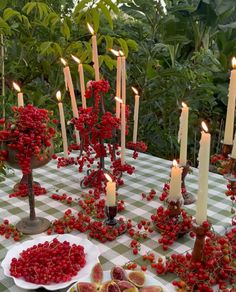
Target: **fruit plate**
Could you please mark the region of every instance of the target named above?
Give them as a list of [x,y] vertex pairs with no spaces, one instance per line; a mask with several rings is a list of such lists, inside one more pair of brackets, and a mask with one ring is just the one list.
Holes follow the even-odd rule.
[[[161,282],[153,277],[149,275],[145,275],[146,280],[145,281],[144,287],[147,286],[155,285],[160,286],[163,290],[163,292],[171,292],[175,291],[174,287],[173,290],[170,291],[169,289],[167,290]],[[103,282],[110,280],[111,280],[110,273],[110,271],[104,271],[103,274]],[[67,291],[68,292],[76,292],[77,290],[76,285],[78,284],[76,283],[70,287]],[[88,276],[80,280],[83,280],[78,282],[91,282],[90,275],[90,273],[88,273]]]
[[[13,278],[14,281],[17,286],[24,289],[36,289],[42,287],[48,290],[54,291],[60,289],[67,287],[73,283],[76,282],[85,277],[89,274],[93,267],[99,260],[98,258],[100,254],[99,249],[90,241],[86,239],[83,239],[79,237],[68,234],[62,234],[64,235],[42,236],[33,240],[27,241],[15,246],[8,251],[4,259],[1,264],[3,268],[5,276]],[[52,284],[48,285],[38,284],[27,282],[21,278],[16,278],[10,275],[10,266],[12,258],[18,258],[20,253],[24,250],[28,248],[43,242],[47,241],[51,241],[56,237],[60,242],[67,241],[72,244],[83,245],[86,256],[86,264],[70,281],[59,283]]]

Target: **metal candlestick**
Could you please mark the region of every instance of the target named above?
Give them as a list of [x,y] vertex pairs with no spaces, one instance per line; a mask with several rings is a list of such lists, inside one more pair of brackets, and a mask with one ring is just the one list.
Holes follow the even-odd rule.
[[168,201],[168,205],[167,209],[170,211],[169,216],[170,217],[178,217],[181,213],[181,211],[182,201],[178,200],[176,201]]
[[35,208],[35,198],[33,190],[33,180],[32,169],[31,171],[27,176],[27,180],[28,192],[29,202],[30,212],[29,217],[26,217],[20,220],[16,225],[17,230],[23,233],[24,234],[32,235],[41,233],[45,231],[49,228],[50,224],[50,220],[40,217],[36,217]]
[[[185,183],[185,179],[188,173],[189,173],[190,167],[190,165],[187,161],[187,164],[183,166],[179,166],[183,168],[182,175],[181,180],[182,178],[181,186],[182,190],[182,194],[184,201],[184,205],[188,205],[193,203],[197,200],[195,198],[191,193],[187,192],[186,186]],[[183,188],[186,191],[184,192],[183,193]]]

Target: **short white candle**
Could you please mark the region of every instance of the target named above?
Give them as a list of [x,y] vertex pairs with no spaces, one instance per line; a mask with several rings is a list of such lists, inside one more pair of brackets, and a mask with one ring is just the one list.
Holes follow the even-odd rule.
[[[78,118],[79,117],[77,105],[74,90],[74,88],[71,75],[69,65],[68,67],[66,61],[62,58],[61,57],[61,61],[65,67],[63,69],[65,82],[66,90],[70,89],[69,90],[69,91],[71,99],[71,103],[73,115],[74,118]],[[80,140],[79,131],[75,129],[76,143],[79,144],[80,144]]]
[[20,88],[18,84],[14,82],[13,81],[13,85],[14,89],[19,93],[17,93],[18,107],[22,107],[20,106],[24,107],[24,104],[23,93],[22,93]]
[[56,97],[58,101],[59,112],[60,116],[61,129],[63,145],[64,157],[67,158],[68,156],[68,145],[67,138],[66,127],[64,113],[63,105],[61,99],[61,93],[59,90],[56,94]]
[[80,81],[81,96],[82,104],[82,108],[85,109],[86,109],[87,106],[86,105],[85,88],[84,74],[83,65],[78,58],[72,55],[71,55],[74,60],[78,63],[78,70]]
[[225,127],[224,138],[224,144],[228,145],[232,145],[233,143],[234,124],[235,116],[235,108],[236,88],[236,60],[235,56],[232,60],[232,65],[233,69],[231,71],[230,81],[229,85],[228,100],[227,110]]
[[108,206],[116,206],[116,183],[112,181],[111,177],[107,174],[105,174],[106,180],[107,178],[106,191],[106,196],[105,205]]
[[180,118],[180,122],[178,139],[180,143],[180,158],[179,163],[183,166],[185,166],[187,163],[187,153],[188,135],[188,121],[189,109],[185,103],[182,103],[182,110]]
[[179,167],[176,160],[173,161],[173,167],[172,165],[171,172],[170,187],[168,199],[170,201],[179,201],[177,200],[182,199],[181,184],[182,171],[183,169]]
[[203,130],[201,133],[200,148],[198,157],[199,163],[199,178],[197,199],[196,206],[196,222],[199,226],[200,225],[205,221],[207,220],[207,212],[208,190],[208,178],[209,170],[210,150],[211,136],[208,132],[208,128],[204,122],[202,122],[202,126]]
[[87,25],[90,32],[92,35],[92,55],[93,65],[95,73],[95,81],[99,81],[100,80],[99,67],[98,53],[97,46],[97,38],[93,28],[92,27],[88,22]]
[[138,124],[139,110],[139,102],[140,96],[138,94],[138,90],[136,88],[132,87],[132,89],[135,94],[135,98],[134,113],[134,120],[133,137],[133,143],[136,143],[137,141]]

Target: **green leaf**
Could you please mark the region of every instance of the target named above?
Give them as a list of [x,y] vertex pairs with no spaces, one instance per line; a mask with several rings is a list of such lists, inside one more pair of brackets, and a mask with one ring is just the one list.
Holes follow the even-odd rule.
[[31,25],[28,19],[25,15],[21,15],[23,24],[28,28],[31,28]]
[[18,11],[14,10],[11,8],[7,8],[6,10],[5,8],[3,15],[3,19],[6,21],[12,18],[17,15],[21,15],[20,14]]
[[50,48],[51,48],[52,42],[51,41],[47,41],[42,43],[41,43],[40,47],[39,50],[40,48],[40,52],[43,56],[43,54],[47,54]]
[[2,17],[0,17],[0,29],[1,29],[5,30],[3,29],[10,30],[10,28],[8,24],[4,21]]
[[105,4],[106,3],[109,7],[110,5],[111,11],[112,9],[114,13],[117,14],[119,13],[119,8],[110,0],[103,0]]
[[129,47],[135,51],[139,50],[138,49],[138,45],[136,41],[129,39],[127,40],[126,41],[126,42],[128,46]]
[[99,27],[100,17],[99,11],[96,9],[91,9],[90,12],[92,17],[93,27],[94,31],[97,32]]
[[106,49],[109,50],[109,49],[113,48],[113,38],[111,36],[107,35],[105,36],[104,36],[106,43]]
[[98,6],[102,11],[105,17],[108,22],[111,29],[113,29],[113,21],[110,13],[107,7],[101,2],[98,4]]
[[86,71],[90,73],[90,74],[94,74],[94,70],[93,67],[87,64],[83,64],[84,71]]
[[70,30],[66,20],[65,18],[64,20],[61,27],[61,32],[66,39],[68,40],[70,37]]
[[219,25],[219,28],[223,30],[232,29],[236,29],[236,22],[234,22],[224,25]]
[[83,0],[79,1],[79,2],[76,6],[74,12],[75,15],[79,13],[80,13],[80,11],[84,9],[89,2],[91,2],[91,0]]
[[29,2],[31,3],[27,3],[22,9],[22,11],[26,12],[27,15],[31,13],[32,10],[36,8],[37,2]]
[[121,38],[119,38],[118,41],[122,49],[122,50],[127,58],[128,55],[128,50],[129,52],[127,44],[125,40]]
[[109,56],[108,55],[104,55],[103,58],[104,62],[109,69],[112,70],[115,65],[116,67],[116,61]]

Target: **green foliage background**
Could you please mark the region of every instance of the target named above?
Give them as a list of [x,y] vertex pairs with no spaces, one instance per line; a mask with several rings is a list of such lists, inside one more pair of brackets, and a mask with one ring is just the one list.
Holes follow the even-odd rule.
[[[150,153],[169,159],[178,156],[179,146],[177,142],[181,102],[185,101],[191,109],[189,125],[189,157],[195,165],[197,154],[201,119],[207,120],[213,137],[212,153],[219,150],[226,111],[228,87],[232,56],[236,54],[236,0],[180,0],[166,1],[166,12],[157,0],[112,1],[108,0],[78,0],[75,6],[73,1],[57,0],[31,1],[0,0],[0,33],[4,36],[6,96],[0,98],[5,101],[6,113],[10,114],[9,107],[16,103],[16,96],[12,89],[12,81],[17,79],[24,92],[26,102],[32,102],[38,106],[54,110],[58,115],[55,92],[60,89],[64,94],[64,102],[67,120],[71,117],[70,98],[65,92],[64,79],[60,57],[66,58],[70,66],[78,99],[78,105],[81,105],[77,66],[71,59],[70,55],[73,54],[80,58],[84,65],[86,81],[93,79],[93,70],[91,64],[91,36],[87,29],[86,22],[91,23],[98,35],[99,59],[103,76],[109,80],[112,86],[112,93],[115,93],[116,62],[109,50],[111,48],[122,49],[127,57],[127,69],[128,101],[133,111],[133,95],[129,87],[134,86],[139,89],[141,96],[139,128],[139,138],[148,144]],[[58,139],[57,150],[61,146]],[[3,105],[1,101],[1,113]]]

